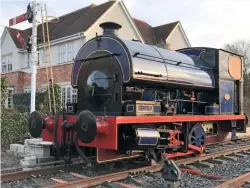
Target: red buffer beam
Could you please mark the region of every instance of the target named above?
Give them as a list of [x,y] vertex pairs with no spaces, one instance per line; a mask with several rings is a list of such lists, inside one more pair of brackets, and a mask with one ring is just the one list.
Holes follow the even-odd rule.
[[25,13],[23,14],[11,19],[9,19],[9,26],[10,26],[26,21],[28,18],[28,13]]

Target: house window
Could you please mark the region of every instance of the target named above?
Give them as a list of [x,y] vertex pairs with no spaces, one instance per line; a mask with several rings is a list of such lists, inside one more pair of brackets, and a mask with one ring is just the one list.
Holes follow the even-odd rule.
[[12,55],[10,55],[2,57],[2,73],[4,73],[12,71]]
[[66,60],[71,61],[74,59],[74,42],[69,42],[68,44],[68,48],[67,51],[68,49],[67,54],[68,59]]
[[67,45],[65,44],[61,44],[63,45],[59,45],[58,49],[59,47],[58,51],[59,50],[58,62],[61,63],[68,61],[67,60],[67,52],[66,54],[67,49]]
[[77,90],[72,88],[72,86],[62,86],[61,89],[61,102],[63,107],[66,107],[66,103],[76,103],[77,101]]
[[28,52],[27,57],[27,68],[29,68],[31,64],[31,56]]
[[75,58],[75,46],[74,42],[69,42],[58,46],[58,63],[63,63],[71,61]]
[[5,103],[6,108],[11,109],[13,106],[13,88],[8,88],[7,95],[7,97]]
[[24,93],[31,93],[31,89],[24,89]]
[[40,49],[38,53],[38,60],[39,60],[38,64],[40,65],[44,64],[44,60],[45,62],[44,57],[44,50],[42,49]]

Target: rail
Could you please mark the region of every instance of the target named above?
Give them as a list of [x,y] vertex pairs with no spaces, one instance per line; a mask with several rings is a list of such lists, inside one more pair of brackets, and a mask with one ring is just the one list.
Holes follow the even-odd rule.
[[214,159],[219,157],[228,155],[240,152],[249,150],[250,148],[250,146],[244,146],[237,148],[233,148],[222,151],[212,153],[203,155],[204,156],[201,156],[190,158],[178,160],[176,162],[177,165],[182,165],[180,164],[186,165],[191,164],[197,162],[203,161],[211,159]]
[[[48,186],[47,188],[52,188],[77,187],[89,187],[96,186],[102,184],[106,182],[113,182],[122,180],[127,178],[131,175],[136,175],[144,173],[151,173],[158,172],[164,167],[161,165],[157,165],[153,166],[145,167],[142,168],[130,170],[122,172],[114,173],[106,175],[98,176],[84,179],[70,182],[68,182],[61,184]],[[191,164],[197,162],[204,161],[209,159],[213,159],[219,157],[228,155],[243,151],[250,150],[250,146],[243,146],[239,148],[234,148],[222,151],[209,154],[202,156],[191,158],[179,160],[175,161],[177,165],[184,165]]]
[[55,173],[61,170],[72,170],[79,169],[81,167],[80,163],[77,163],[69,166],[61,165],[51,167],[47,167],[40,169],[33,170],[27,171],[21,171],[16,172],[6,173],[1,174],[1,181],[3,182],[7,182],[19,180],[29,178],[36,175],[43,173]]
[[239,187],[245,184],[247,180],[248,182],[250,179],[250,172],[249,172],[247,173],[246,173],[242,175],[231,180],[230,180],[218,185],[215,187],[213,188],[228,188]]
[[162,169],[162,165],[156,165],[154,166],[150,166],[137,169],[134,169],[121,172],[98,176],[84,179],[75,181],[69,182],[62,184],[53,185],[49,186],[46,186],[46,188],[58,188],[56,187],[64,188],[68,188],[72,187],[73,188],[78,187],[78,186],[82,188],[86,187],[90,187],[99,185],[106,182],[110,182],[119,181],[127,178],[131,175],[135,175],[145,173],[152,173],[160,171]]
[[[122,180],[134,175],[159,172],[163,167],[161,164],[158,164],[153,166],[149,166],[133,169],[128,170],[121,172],[98,176],[92,177],[82,178],[79,180],[57,184],[58,185],[49,185],[48,188],[65,187],[78,187],[76,186],[85,187],[89,187],[98,185],[102,184],[106,182],[114,182]],[[30,178],[42,173],[55,173],[61,170],[65,171],[69,171],[81,168],[81,166],[78,162],[78,164],[74,164],[69,166],[62,165],[55,167],[42,168],[42,169],[26,171],[10,173],[1,174],[1,182],[7,182],[24,179]],[[201,156],[190,158],[178,160],[175,161],[178,166],[182,165],[186,165],[217,158],[245,151],[250,150],[250,145],[245,145],[238,148],[233,148],[209,154],[205,154]]]

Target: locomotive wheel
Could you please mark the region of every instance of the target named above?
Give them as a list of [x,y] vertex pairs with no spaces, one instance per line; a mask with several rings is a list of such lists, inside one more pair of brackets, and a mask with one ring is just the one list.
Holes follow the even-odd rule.
[[203,127],[199,124],[195,124],[197,125],[194,125],[190,131],[189,138],[189,144],[199,147],[204,146],[205,144],[205,133]]
[[42,117],[40,113],[36,111],[33,111],[30,116],[28,120],[28,128],[30,133],[32,137],[37,138],[41,136],[43,128],[43,121]]
[[78,117],[76,123],[76,133],[78,138],[84,143],[89,143],[94,140],[95,137],[97,133],[97,124],[95,115],[91,112],[87,110],[86,110],[82,112],[81,112]]

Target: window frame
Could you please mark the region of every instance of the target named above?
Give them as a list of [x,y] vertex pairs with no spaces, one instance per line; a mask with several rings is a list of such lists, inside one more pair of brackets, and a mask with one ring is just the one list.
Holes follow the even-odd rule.
[[[13,107],[13,100],[14,88],[12,87],[8,87],[7,90],[7,97],[5,101],[5,107],[8,109],[12,109]],[[9,97],[9,91],[11,91],[11,97]],[[11,101],[10,103],[9,105],[9,101]]]
[[60,44],[58,47],[58,62],[59,64],[67,62],[67,44],[63,43],[65,44]]
[[[13,54],[9,54],[11,55],[6,55],[2,56],[1,63],[2,61],[2,71],[0,72],[4,73],[7,73],[12,71],[13,69],[13,65],[12,60]],[[9,68],[10,67],[12,68]]]
[[67,105],[65,104],[68,103],[76,103],[77,101],[77,89],[74,88],[70,85],[62,85],[64,86],[60,86],[61,90],[61,103],[62,107],[65,107],[65,109]]
[[70,62],[68,61],[73,61],[75,56],[75,47],[74,49],[75,46],[74,41],[70,41],[72,42],[67,43],[67,61]]
[[29,88],[25,88],[24,91],[24,93],[31,93],[31,89]]

